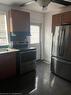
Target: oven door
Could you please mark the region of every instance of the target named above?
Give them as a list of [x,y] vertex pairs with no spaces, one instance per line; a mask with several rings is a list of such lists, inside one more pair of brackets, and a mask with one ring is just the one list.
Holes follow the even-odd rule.
[[33,70],[35,70],[35,66],[36,54],[36,50],[31,50],[27,51],[21,51],[20,54],[20,74],[23,74]]

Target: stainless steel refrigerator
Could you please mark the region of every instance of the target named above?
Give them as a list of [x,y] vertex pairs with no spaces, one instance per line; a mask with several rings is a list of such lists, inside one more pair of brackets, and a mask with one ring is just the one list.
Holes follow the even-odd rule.
[[57,75],[67,80],[71,81],[71,25],[64,25],[60,26],[56,26],[54,31],[53,32],[52,48],[51,65],[51,72],[52,72]]

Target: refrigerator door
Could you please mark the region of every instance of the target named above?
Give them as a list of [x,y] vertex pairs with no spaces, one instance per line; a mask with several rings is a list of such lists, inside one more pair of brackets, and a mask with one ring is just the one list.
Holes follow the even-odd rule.
[[64,43],[63,52],[64,50],[64,55],[63,56],[65,60],[70,60],[71,62],[71,25],[65,25],[64,28],[65,36]]
[[52,56],[59,57],[63,57],[63,46],[64,36],[63,27],[61,26],[57,26],[56,25],[55,30],[53,34],[52,49]]
[[70,61],[66,61],[55,57],[52,57],[51,60],[51,72],[67,80],[71,81],[71,62]]

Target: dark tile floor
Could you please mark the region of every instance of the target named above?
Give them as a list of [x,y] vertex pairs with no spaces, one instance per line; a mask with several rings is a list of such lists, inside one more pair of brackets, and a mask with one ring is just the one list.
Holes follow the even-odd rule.
[[0,81],[0,91],[1,95],[3,94],[1,93],[6,93],[6,95],[7,95],[8,92],[8,95],[12,95],[10,94],[15,95],[71,95],[71,83],[60,78],[52,74],[51,75],[50,69],[50,65],[47,64],[42,62],[37,62],[36,69],[36,74],[35,71],[30,72],[26,74],[23,76],[22,76],[15,78],[2,81]]
[[37,84],[37,89],[29,95],[71,95],[71,83],[58,77],[54,75],[50,72],[50,65],[49,65],[45,63],[42,63],[42,62],[38,64],[36,70],[37,68],[36,72],[37,70],[37,77],[36,75],[37,81],[36,80]]

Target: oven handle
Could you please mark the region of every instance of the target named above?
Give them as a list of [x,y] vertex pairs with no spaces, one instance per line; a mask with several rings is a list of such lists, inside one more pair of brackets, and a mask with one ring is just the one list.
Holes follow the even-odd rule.
[[31,52],[32,51],[32,52],[37,50],[29,50],[31,51],[21,51],[20,54],[25,53]]

